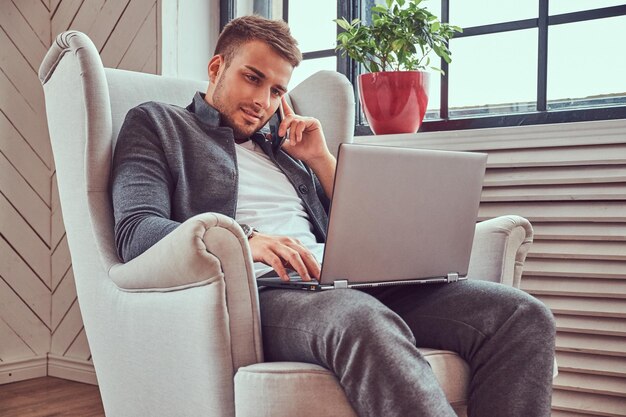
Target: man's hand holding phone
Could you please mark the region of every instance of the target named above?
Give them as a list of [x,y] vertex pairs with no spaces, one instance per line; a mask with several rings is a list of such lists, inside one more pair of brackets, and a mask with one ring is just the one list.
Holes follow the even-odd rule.
[[278,129],[278,136],[283,138],[282,149],[294,158],[298,159],[312,166],[315,162],[332,156],[329,152],[320,122],[315,118],[296,115],[283,96],[278,111],[281,112],[281,106],[283,116]]

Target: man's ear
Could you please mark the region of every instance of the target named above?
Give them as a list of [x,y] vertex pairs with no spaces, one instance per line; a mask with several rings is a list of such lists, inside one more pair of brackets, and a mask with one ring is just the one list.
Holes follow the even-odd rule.
[[216,55],[209,61],[208,68],[208,75],[210,83],[215,83],[216,79],[220,74],[225,64],[224,60],[222,55]]

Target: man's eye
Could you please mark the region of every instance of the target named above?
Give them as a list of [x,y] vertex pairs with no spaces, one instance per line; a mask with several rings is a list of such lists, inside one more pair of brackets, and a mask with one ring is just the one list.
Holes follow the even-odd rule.
[[280,97],[281,95],[281,91],[276,89],[274,89],[273,88],[272,93],[275,97]]
[[246,77],[252,82],[257,83],[259,79],[258,78],[258,77],[251,75],[247,75]]

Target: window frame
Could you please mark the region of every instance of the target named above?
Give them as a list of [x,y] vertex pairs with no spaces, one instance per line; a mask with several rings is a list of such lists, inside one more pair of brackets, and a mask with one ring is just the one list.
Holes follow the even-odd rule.
[[[449,93],[448,64],[442,60],[440,67],[446,74],[441,76],[439,118],[424,120],[419,132],[434,131],[463,130],[481,128],[561,123],[619,119],[626,119],[626,106],[595,106],[561,110],[547,110],[548,64],[548,29],[552,26],[626,15],[626,5],[612,6],[549,16],[548,0],[538,0],[538,17],[463,28],[463,33],[456,34],[454,38],[461,38],[528,29],[538,28],[536,111],[519,113],[449,117]],[[359,72],[358,64],[333,49],[328,49],[303,53],[303,60],[337,56],[337,71],[345,75],[351,81],[357,98],[356,82]],[[349,20],[363,15],[362,0],[337,1],[337,15],[345,17]],[[235,0],[220,0],[220,31],[228,21],[235,17]],[[374,135],[362,118],[360,104],[357,99],[355,136]],[[441,22],[449,22],[450,0],[441,0]],[[288,22],[289,0],[283,0],[283,15]],[[272,0],[255,0],[260,3],[268,2]]]

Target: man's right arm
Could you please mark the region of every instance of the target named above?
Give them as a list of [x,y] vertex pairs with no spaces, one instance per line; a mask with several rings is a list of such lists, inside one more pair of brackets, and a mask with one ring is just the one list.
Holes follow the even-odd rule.
[[181,224],[171,220],[171,199],[173,184],[173,180],[159,136],[153,128],[153,124],[143,108],[130,109],[121,128],[115,149],[112,166],[111,189],[115,223],[115,241],[118,254],[123,261],[127,262],[144,252]]

